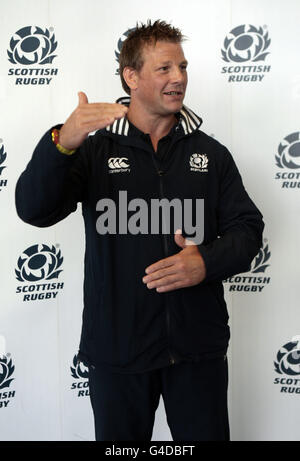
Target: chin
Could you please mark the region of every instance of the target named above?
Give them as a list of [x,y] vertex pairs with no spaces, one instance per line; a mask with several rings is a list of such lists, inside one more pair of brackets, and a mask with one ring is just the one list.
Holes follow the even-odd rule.
[[183,106],[183,102],[178,102],[176,103],[171,104],[168,106],[168,110],[171,112],[169,113],[175,113],[179,112],[182,108]]

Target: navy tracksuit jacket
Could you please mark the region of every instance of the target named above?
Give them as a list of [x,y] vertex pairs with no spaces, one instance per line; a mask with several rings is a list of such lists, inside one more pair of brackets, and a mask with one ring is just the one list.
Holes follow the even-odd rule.
[[[223,294],[222,280],[235,274],[247,271],[252,260],[260,249],[263,227],[262,215],[246,193],[240,175],[229,151],[221,144],[200,130],[201,119],[185,106],[177,116],[179,121],[166,138],[161,141],[155,154],[149,136],[140,132],[124,118],[88,137],[79,149],[71,156],[60,153],[51,140],[51,129],[46,133],[37,146],[30,161],[18,181],[16,188],[16,208],[21,219],[30,224],[42,227],[53,225],[75,211],[81,201],[86,234],[83,325],[79,351],[79,358],[89,365],[103,366],[110,370],[127,373],[151,370],[179,361],[196,361],[206,358],[220,357],[226,354],[229,338],[228,316]],[[146,267],[181,250],[174,241],[173,229],[170,234],[99,234],[95,225],[100,214],[96,207],[101,198],[111,198],[117,205],[120,191],[127,191],[128,202],[135,198],[144,199],[150,207],[151,199],[204,199],[204,241],[197,246],[206,264],[207,278],[198,285],[162,293],[151,290],[142,282]]]

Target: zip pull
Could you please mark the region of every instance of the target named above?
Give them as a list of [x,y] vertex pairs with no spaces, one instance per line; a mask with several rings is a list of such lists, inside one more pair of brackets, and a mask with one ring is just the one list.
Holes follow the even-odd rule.
[[160,170],[158,170],[158,175],[161,176],[164,174],[164,171]]

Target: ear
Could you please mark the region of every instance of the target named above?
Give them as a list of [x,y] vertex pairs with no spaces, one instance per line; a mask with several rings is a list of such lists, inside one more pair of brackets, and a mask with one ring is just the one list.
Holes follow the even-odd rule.
[[134,91],[135,90],[138,88],[138,74],[136,70],[131,67],[127,66],[123,69],[123,77],[129,88]]

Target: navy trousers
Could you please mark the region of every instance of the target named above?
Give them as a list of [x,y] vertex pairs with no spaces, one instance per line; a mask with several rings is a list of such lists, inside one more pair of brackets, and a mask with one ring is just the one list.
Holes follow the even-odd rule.
[[96,441],[151,441],[156,409],[162,394],[168,424],[174,441],[229,441],[229,429],[227,403],[228,374],[227,359],[221,358],[191,363],[183,362],[145,373],[127,374],[114,373],[98,368],[89,368],[89,378],[90,394],[95,422]]

